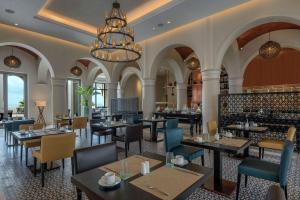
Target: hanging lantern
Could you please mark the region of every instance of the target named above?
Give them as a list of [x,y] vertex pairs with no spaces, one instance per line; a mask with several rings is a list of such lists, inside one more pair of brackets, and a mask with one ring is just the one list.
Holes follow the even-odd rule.
[[77,66],[77,63],[75,66],[71,68],[70,72],[74,75],[77,76],[81,76],[82,72],[82,69],[81,68]]
[[194,57],[191,58],[187,60],[186,59],[186,63],[185,61],[187,67],[191,70],[194,71],[192,70],[196,70],[200,68],[200,63],[198,59]]
[[259,55],[263,58],[265,59],[269,59],[274,58],[278,56],[281,50],[281,48],[280,44],[274,41],[271,41],[270,38],[270,32],[269,34],[269,41],[268,41],[260,47],[259,51]]
[[13,55],[13,47],[12,50],[12,55],[8,56],[4,58],[4,63],[7,67],[14,68],[19,68],[21,65],[21,60],[17,57]]

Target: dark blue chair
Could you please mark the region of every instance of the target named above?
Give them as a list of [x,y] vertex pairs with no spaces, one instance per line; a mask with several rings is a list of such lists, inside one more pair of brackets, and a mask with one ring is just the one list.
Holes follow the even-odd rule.
[[236,199],[238,200],[240,184],[241,176],[243,173],[245,176],[245,188],[247,185],[247,177],[250,176],[276,182],[279,183],[281,188],[284,189],[285,193],[285,197],[287,198],[287,184],[288,178],[287,180],[289,166],[291,161],[294,147],[292,142],[287,140],[285,143],[283,150],[281,154],[281,159],[280,164],[277,164],[253,158],[247,158],[240,163],[238,167],[238,179],[237,186]]
[[172,119],[167,119],[167,120],[162,128],[157,128],[157,132],[160,132],[165,133],[166,131],[166,129],[171,129],[178,128],[178,126],[179,120],[176,118]]
[[181,128],[171,128],[173,129],[167,128],[165,134],[164,133],[165,139],[164,137],[165,144],[165,148],[166,152],[173,152],[176,157],[176,155],[180,155],[184,156],[184,158],[190,162],[194,159],[200,157],[201,157],[202,164],[204,167],[204,153],[203,149],[200,149],[196,147],[188,146],[181,144],[181,143],[183,139],[183,129]]

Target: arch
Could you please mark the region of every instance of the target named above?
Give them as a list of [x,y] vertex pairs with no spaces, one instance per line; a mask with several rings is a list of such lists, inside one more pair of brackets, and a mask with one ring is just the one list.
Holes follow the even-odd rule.
[[216,66],[221,67],[222,62],[225,54],[228,48],[239,35],[253,27],[266,23],[275,22],[287,22],[295,24],[300,25],[300,20],[289,16],[277,16],[273,15],[275,16],[266,16],[254,19],[251,19],[246,22],[244,21],[236,26],[235,30],[228,35],[225,39],[223,43],[220,47],[218,51],[217,50]]
[[[172,44],[161,48],[160,51],[157,51],[153,58],[153,61],[149,63],[153,63],[149,66],[151,66],[150,71],[150,79],[155,79],[156,77],[157,71],[159,67],[160,63],[168,54],[172,50],[177,47],[181,47],[184,46],[189,47],[189,45],[181,44]],[[179,66],[178,62],[179,60],[177,62],[178,67]],[[196,54],[195,50],[194,53]],[[197,57],[199,58],[198,54]],[[193,48],[192,48],[193,50],[195,49]],[[183,77],[182,80],[184,80]],[[183,74],[182,71],[181,73]],[[201,60],[200,58],[199,60]]]
[[139,62],[135,61],[136,62],[129,63],[125,64],[127,63],[117,63],[113,66],[112,75],[112,81],[114,82],[118,82],[123,70],[127,68],[125,67],[132,67],[142,70],[140,66]]
[[137,75],[137,76],[140,80],[142,83],[142,75],[140,70],[134,67],[127,67],[122,73],[122,78],[120,82],[120,87],[122,90],[125,86],[129,78],[133,75]]
[[43,75],[40,77],[38,77],[38,80],[44,80],[45,72],[47,73],[48,69],[49,70],[51,78],[54,78],[55,76],[54,71],[52,67],[52,66],[49,61],[44,54],[35,48],[26,44],[15,42],[2,42],[4,43],[0,43],[0,46],[16,46],[24,48],[29,50],[33,52],[38,55],[43,63],[41,66],[41,62],[38,69],[38,75]]
[[109,84],[111,81],[111,77],[108,70],[103,63],[99,61],[96,59],[89,57],[86,57],[82,58],[79,59],[85,59],[90,61],[94,64],[97,65],[91,69],[88,73],[87,78],[87,84],[90,85],[94,82],[95,79],[97,74],[99,71],[100,70],[105,74],[106,80]]

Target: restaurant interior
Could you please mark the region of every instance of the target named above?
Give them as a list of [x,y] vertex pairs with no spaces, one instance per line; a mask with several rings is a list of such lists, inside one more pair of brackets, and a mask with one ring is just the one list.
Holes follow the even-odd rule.
[[39,0],[0,0],[0,200],[62,199],[111,200],[167,200],[176,199],[197,200],[300,200],[300,190],[300,4],[299,0],[126,0]]

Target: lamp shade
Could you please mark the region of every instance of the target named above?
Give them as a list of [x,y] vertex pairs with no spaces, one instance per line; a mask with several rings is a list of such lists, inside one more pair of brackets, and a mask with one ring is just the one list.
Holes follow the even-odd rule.
[[37,107],[46,107],[46,101],[42,100],[37,100],[35,104],[36,104]]

